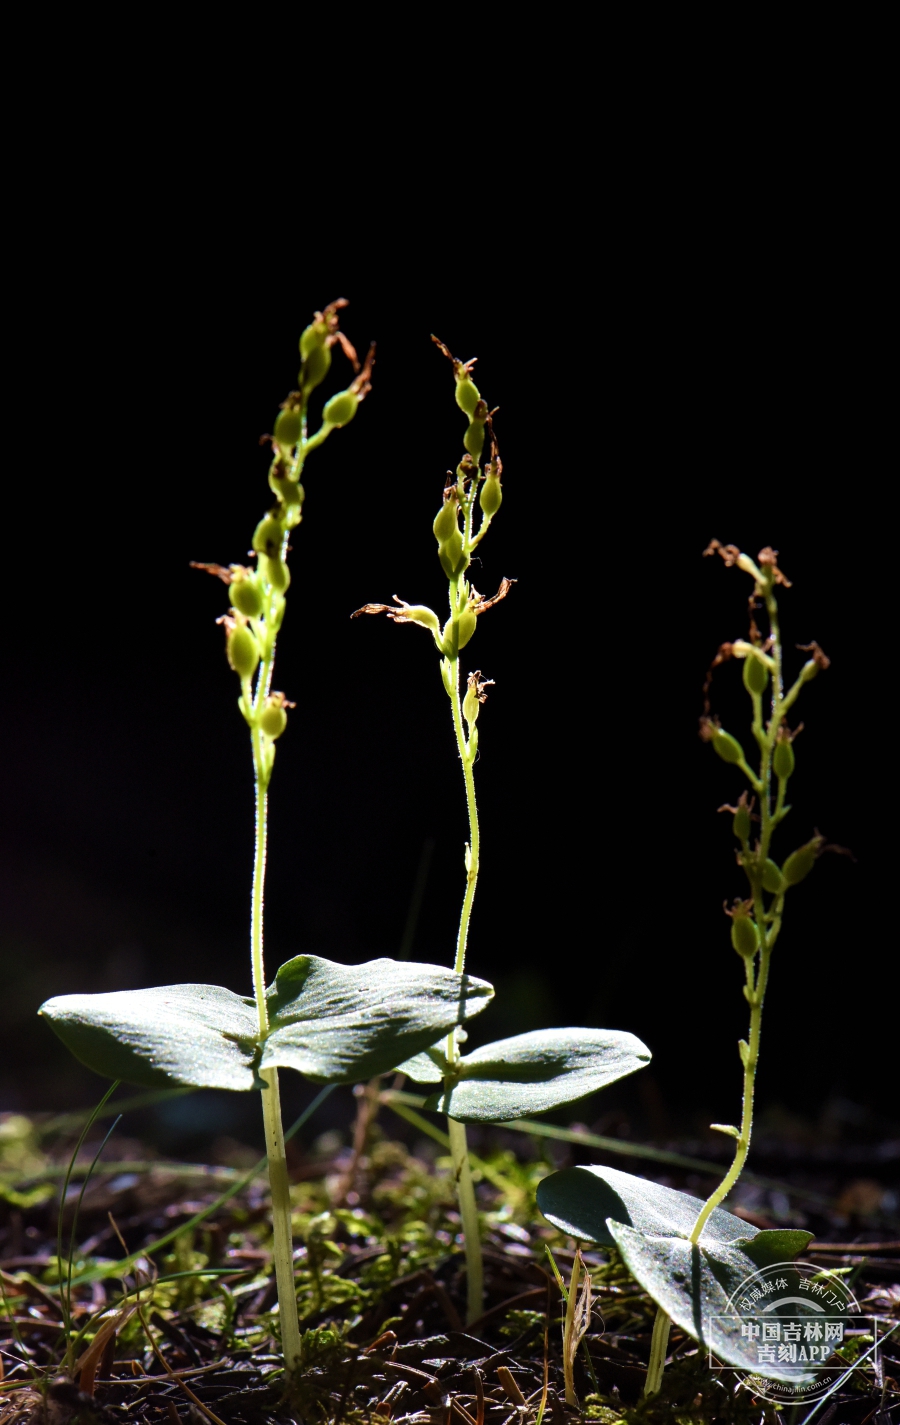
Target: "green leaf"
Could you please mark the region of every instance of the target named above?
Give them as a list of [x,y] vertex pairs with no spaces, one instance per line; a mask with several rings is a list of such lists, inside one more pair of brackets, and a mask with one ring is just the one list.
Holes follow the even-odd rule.
[[311,956],[300,956],[281,966],[269,995],[271,1031],[263,1052],[261,1067],[290,1066],[311,1079],[333,1083],[358,1081],[393,1069],[397,1063],[421,1052],[449,1030],[482,1010],[493,995],[493,988],[484,981],[436,966],[382,958],[351,968]]
[[447,1071],[447,1061],[442,1049],[433,1046],[427,1050],[397,1065],[397,1072],[406,1074],[419,1083],[441,1083]]
[[544,1112],[587,1095],[644,1066],[651,1058],[649,1050],[634,1036],[624,1032],[576,1028],[537,1031],[494,1042],[458,1060],[456,1082],[428,1098],[426,1106],[462,1122],[500,1122]]
[[148,1087],[178,1084],[239,1090],[251,1088],[257,1081],[254,1068],[258,1055],[258,1021],[254,1001],[217,986],[187,984],[132,991],[58,996],[45,1002],[39,1011],[78,1060],[101,1075]]
[[398,1060],[419,1052],[455,1025],[484,1008],[494,992],[488,983],[435,966],[381,959],[359,966],[343,966],[315,956],[300,956],[282,966],[267,994],[270,1020],[269,1035],[260,1041],[255,1001],[219,987],[189,984],[95,995],[65,995],[46,1001],[39,1012],[80,1061],[100,1074],[149,1087],[171,1084],[238,1090],[260,1088],[259,1069],[275,1066],[292,1067],[314,1080],[349,1083],[391,1069]]
[[616,1245],[635,1279],[681,1328],[714,1351],[719,1360],[776,1379],[798,1381],[806,1377],[781,1373],[769,1363],[761,1371],[754,1348],[726,1323],[714,1319],[729,1314],[729,1299],[759,1268],[792,1259],[807,1246],[812,1234],[795,1230],[760,1231],[720,1207],[712,1213],[696,1246],[687,1240],[704,1202],[697,1198],[611,1168],[591,1166],[562,1170],[541,1181],[536,1192],[539,1209],[553,1224],[576,1239]]
[[[759,1267],[741,1244],[720,1242],[706,1228],[698,1244],[692,1244],[684,1237],[650,1235],[610,1219],[608,1225],[617,1246],[633,1277],[682,1329],[713,1352],[720,1361],[769,1378],[798,1384],[816,1379],[812,1372],[783,1370],[773,1363],[760,1366],[755,1344],[742,1336],[733,1297]],[[811,1234],[785,1233],[786,1237],[805,1236],[808,1241]]]

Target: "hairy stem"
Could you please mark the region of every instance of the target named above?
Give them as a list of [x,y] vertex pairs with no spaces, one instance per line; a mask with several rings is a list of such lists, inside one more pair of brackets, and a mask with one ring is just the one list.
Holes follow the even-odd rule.
[[478,1215],[471,1169],[468,1152],[465,1125],[448,1117],[448,1133],[464,1237],[467,1275],[467,1324],[471,1325],[483,1312],[483,1262]]
[[479,872],[480,840],[479,824],[473,766],[463,728],[459,683],[459,658],[452,662],[452,691],[451,699],[454,728],[463,771],[467,801],[469,825],[469,840],[466,857],[466,886],[458,930],[455,971],[461,974],[464,969],[468,932]]
[[[445,685],[450,698],[453,722],[465,783],[469,824],[469,840],[466,850],[466,884],[458,931],[454,970],[461,975],[464,970],[469,926],[479,872],[480,834],[473,766],[474,760],[464,733],[459,684],[459,657],[449,658],[450,674]],[[448,1130],[464,1236],[467,1267],[467,1325],[476,1320],[483,1312],[483,1261],[477,1209],[469,1159],[465,1125],[448,1117]],[[450,587],[451,609],[457,617],[464,607],[468,595],[462,578]],[[455,1030],[450,1032],[447,1044],[447,1058],[452,1065],[459,1056]],[[471,532],[471,510],[466,513],[466,534]]]
[[300,1354],[300,1332],[294,1280],[290,1195],[281,1112],[278,1072],[273,1068],[262,1071],[261,1077],[268,1087],[261,1093],[272,1206],[275,1268],[283,1353],[288,1370],[295,1365]]
[[[260,1077],[267,1086],[262,1091],[262,1117],[269,1163],[269,1185],[272,1195],[272,1228],[275,1239],[275,1280],[278,1287],[278,1309],[286,1367],[291,1368],[300,1355],[300,1325],[293,1276],[293,1243],[291,1229],[291,1191],[289,1187],[277,1069],[263,1069]],[[256,827],[251,904],[251,954],[253,969],[253,993],[259,1018],[259,1039],[263,1040],[269,1031],[269,1011],[266,1002],[265,963],[263,959],[263,910],[265,906],[266,838],[268,831],[268,788],[272,770],[259,727],[253,726],[251,732],[256,793]],[[255,705],[262,705],[272,680],[272,666],[275,661],[275,639],[270,651],[259,667]]]
[[269,1027],[264,968],[264,891],[267,850],[267,782],[264,776],[262,738],[258,728],[254,728],[252,734],[255,777],[255,847],[251,904],[251,954],[253,989],[257,1008],[260,1040],[267,1036]]

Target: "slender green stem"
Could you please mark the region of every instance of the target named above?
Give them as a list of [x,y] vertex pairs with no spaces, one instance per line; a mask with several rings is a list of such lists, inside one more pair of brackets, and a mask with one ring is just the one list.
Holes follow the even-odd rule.
[[300,1354],[300,1332],[293,1269],[291,1207],[281,1111],[278,1072],[275,1068],[262,1071],[261,1077],[268,1087],[261,1093],[272,1205],[274,1244],[274,1257],[283,1353],[288,1369],[295,1364]]
[[659,1392],[664,1371],[671,1325],[671,1320],[661,1307],[659,1308],[654,1323],[651,1341],[650,1355],[644,1393],[645,1397],[653,1396]]
[[[752,967],[748,966],[747,996],[751,1005],[750,1027],[746,1050],[742,1054],[744,1061],[743,1100],[741,1124],[733,1162],[723,1180],[706,1201],[698,1216],[690,1235],[690,1242],[697,1243],[711,1214],[727,1196],[740,1177],[748,1155],[752,1130],[755,1084],[758,1061],[763,1002],[768,975],[770,951],[766,950],[761,956],[759,975],[754,986],[750,989],[750,978],[753,974]],[[760,925],[761,936],[764,928]]]
[[467,1324],[471,1324],[483,1313],[483,1261],[476,1201],[467,1144],[465,1125],[448,1117],[448,1134],[464,1235],[467,1276]]
[[263,779],[261,763],[263,758],[262,739],[258,729],[254,728],[252,733],[255,773],[255,848],[251,908],[251,950],[253,989],[258,1013],[259,1033],[261,1042],[267,1035],[269,1028],[264,965],[264,891],[267,849],[267,788]]
[[[453,722],[465,783],[469,825],[469,839],[466,849],[466,885],[459,923],[454,970],[461,975],[464,970],[469,926],[478,879],[480,850],[480,833],[474,775],[474,754],[464,733],[459,683],[459,655],[449,660],[450,675],[445,684],[450,698]],[[481,1316],[483,1309],[483,1262],[478,1215],[464,1124],[447,1117],[448,1130],[464,1236],[467,1267],[467,1320],[469,1324]],[[455,624],[468,599],[468,588],[461,576],[450,588],[451,615]],[[447,1058],[452,1065],[460,1057],[455,1031],[451,1031],[447,1043]],[[465,531],[467,542],[471,536],[471,506],[465,512]],[[453,646],[457,643],[454,629]]]
[[452,662],[451,702],[454,727],[463,771],[467,801],[469,825],[469,841],[466,854],[466,887],[458,930],[455,971],[461,974],[464,969],[469,925],[478,879],[480,851],[480,835],[473,765],[463,727],[459,686],[459,658]]
[[[277,1068],[261,1071],[260,1077],[266,1086],[261,1093],[272,1207],[274,1260],[283,1351],[286,1365],[289,1369],[300,1356],[300,1331],[293,1271],[291,1208]],[[264,961],[264,893],[267,846],[267,795],[272,766],[259,726],[253,722],[251,732],[255,780],[255,848],[251,905],[251,949],[253,986],[258,1015],[260,1042],[265,1040],[269,1030]],[[259,669],[253,709],[258,711],[268,693],[274,662],[274,638],[273,634]],[[271,624],[275,599],[274,594],[267,601],[267,621]]]

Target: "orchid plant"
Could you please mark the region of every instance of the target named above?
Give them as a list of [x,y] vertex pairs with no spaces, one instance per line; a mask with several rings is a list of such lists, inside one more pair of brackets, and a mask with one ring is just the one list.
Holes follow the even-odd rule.
[[[552,1174],[538,1186],[537,1203],[548,1220],[578,1240],[616,1247],[635,1279],[658,1304],[644,1394],[656,1396],[661,1386],[672,1320],[726,1363],[780,1380],[799,1382],[796,1370],[784,1375],[776,1364],[761,1367],[751,1339],[741,1336],[728,1307],[736,1292],[760,1268],[794,1259],[810,1240],[809,1232],[790,1229],[757,1230],[721,1206],[738,1182],[750,1148],[763,1010],[773,952],[780,936],[787,897],[809,875],[825,844],[817,832],[779,863],[773,859],[773,839],[791,810],[786,797],[795,766],[794,737],[788,720],[802,691],[830,662],[816,643],[798,646],[808,655],[788,689],[784,684],[784,657],[777,592],[790,586],[771,547],[763,549],[755,560],[736,547],[713,540],[705,552],[748,574],[753,581],[749,637],[721,645],[708,676],[701,736],[746,783],[736,803],[720,809],[729,813],[746,891],[727,910],[731,943],[740,960],[750,1017],[748,1037],[738,1045],[743,1081],[740,1123],[710,1125],[734,1142],[734,1156],[727,1173],[705,1201],[627,1173],[600,1166],[576,1167]],[[750,731],[755,757],[710,713],[709,694],[712,670],[727,662],[739,663],[751,707]],[[764,608],[769,631],[760,631],[755,616]]]
[[[464,887],[454,958],[455,973],[465,973],[470,924],[479,877],[481,841],[475,775],[479,749],[479,719],[493,681],[477,670],[461,676],[461,655],[475,637],[481,617],[495,609],[509,595],[514,581],[503,577],[495,594],[487,598],[477,591],[468,576],[473,558],[499,512],[503,501],[502,465],[491,411],[472,377],[474,360],[459,361],[438,338],[431,338],[452,366],[456,403],[466,419],[463,454],[454,472],[448,474],[433,528],[439,563],[448,586],[449,615],[443,623],[431,607],[394,598],[394,605],[367,604],[353,615],[386,613],[394,623],[418,626],[429,632],[438,656],[441,680],[450,704],[451,720],[465,788],[469,835],[464,849]],[[444,1037],[398,1066],[413,1079],[435,1087],[425,1106],[445,1113],[463,1226],[467,1268],[467,1318],[470,1325],[483,1311],[483,1266],[478,1215],[466,1139],[466,1123],[501,1123],[555,1109],[581,1098],[644,1066],[651,1057],[645,1045],[630,1033],[592,1028],[539,1029],[491,1043],[465,1055],[459,1050],[465,1033],[458,1024]]]
[[[44,1003],[39,1012],[80,1061],[103,1076],[149,1087],[173,1085],[260,1093],[271,1189],[275,1264],[282,1345],[288,1369],[300,1359],[301,1343],[293,1270],[290,1197],[279,1097],[279,1068],[291,1068],[317,1083],[352,1083],[386,1071],[445,1036],[452,1038],[465,1020],[485,1007],[493,992],[490,985],[458,970],[385,958],[352,967],[302,953],[282,964],[267,987],[264,958],[264,891],[267,843],[267,806],[278,741],[285,732],[292,703],[272,686],[277,640],[283,622],[290,579],[290,535],[302,522],[305,494],[302,478],[307,456],[354,417],[371,387],[374,348],[362,365],[339,323],[343,299],[316,313],[300,338],[301,364],[297,386],[282,403],[273,426],[268,482],[274,501],[255,528],[252,566],[199,564],[227,586],[230,606],[219,622],[224,626],[227,658],[240,683],[239,709],[249,731],[255,780],[255,837],[250,924],[251,995],[214,985],[180,984],[123,992],[58,996]],[[310,402],[329,372],[336,347],[349,359],[355,375],[348,385],[325,402],[318,428],[309,434]]]

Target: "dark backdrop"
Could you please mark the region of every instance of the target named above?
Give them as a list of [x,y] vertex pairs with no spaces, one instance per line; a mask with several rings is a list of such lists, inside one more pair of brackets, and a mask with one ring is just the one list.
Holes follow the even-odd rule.
[[[833,667],[803,693],[793,814],[780,838],[781,855],[819,828],[858,858],[827,857],[790,900],[766,1010],[759,1100],[810,1117],[836,1099],[877,1114],[890,1106],[897,954],[889,943],[893,781],[891,541],[885,510],[888,473],[875,431],[885,386],[861,296],[848,277],[822,290],[829,257],[786,244],[759,266],[725,248],[692,252],[622,231],[604,255],[589,230],[517,229],[452,241],[427,223],[350,243],[272,233],[250,246],[227,226],[169,215],[138,234],[112,226],[52,255],[52,279],[25,263],[8,410],[9,495],[3,777],[3,1032],[0,1107],[56,1108],[93,1099],[98,1081],[74,1066],[33,1012],[48,994],[205,978],[245,992],[253,810],[249,749],[216,619],[226,604],[221,584],[188,568],[189,560],[241,561],[267,498],[264,433],[296,377],[296,340],[313,307],[346,294],[345,328],[360,347],[379,341],[374,390],[355,422],[311,458],[275,683],[298,704],[277,752],[267,906],[268,966],[302,950],[353,961],[397,952],[424,843],[436,844],[413,954],[448,962],[463,884],[464,796],[435,652],[424,632],[348,615],[363,602],[399,596],[442,608],[446,593],[429,528],[464,432],[448,365],[428,340],[434,330],[463,358],[478,354],[477,378],[498,415],[506,497],[474,578],[483,593],[514,576],[514,593],[484,619],[464,661],[497,680],[480,720],[483,860],[468,963],[499,988],[472,1039],[565,1023],[630,1028],[656,1055],[642,1098],[645,1133],[735,1116],[745,1007],[721,903],[742,891],[727,817],[715,815],[741,783],[696,736],[704,673],[720,641],[745,633],[748,578],[700,555],[712,535],[755,552],[771,542],[794,585],[781,599],[787,647],[818,638]],[[746,708],[737,668],[724,668],[715,681],[715,705],[732,731],[745,732]],[[337,359],[327,393],[343,382]]]

